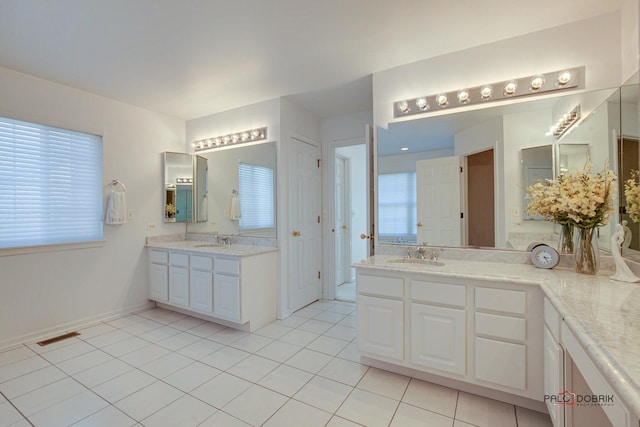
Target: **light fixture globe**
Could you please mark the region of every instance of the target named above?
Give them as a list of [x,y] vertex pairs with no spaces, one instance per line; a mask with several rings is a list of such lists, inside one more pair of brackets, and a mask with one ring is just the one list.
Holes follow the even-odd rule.
[[429,109],[430,107],[425,97],[419,97],[415,102],[416,106],[422,111],[425,111]]
[[556,84],[560,86],[564,86],[570,82],[573,76],[571,72],[567,70],[562,72],[558,75],[558,78]]
[[538,91],[542,88],[545,82],[545,77],[542,75],[537,75],[533,77],[532,77],[529,90],[534,92]]
[[404,114],[408,113],[410,110],[408,102],[405,100],[403,101],[398,102],[397,107],[398,111],[399,111]]
[[504,93],[503,91],[504,96],[509,96],[514,95],[517,89],[517,82],[514,80],[510,80],[505,83],[504,88]]
[[446,94],[442,93],[436,95],[436,100],[437,104],[441,107],[446,107],[448,104],[448,99]]
[[457,92],[457,96],[458,102],[462,104],[466,104],[469,103],[470,99],[469,91],[466,89],[462,89]]
[[493,87],[490,85],[486,85],[481,87],[480,91],[481,99],[483,100],[487,100],[492,98],[493,94]]

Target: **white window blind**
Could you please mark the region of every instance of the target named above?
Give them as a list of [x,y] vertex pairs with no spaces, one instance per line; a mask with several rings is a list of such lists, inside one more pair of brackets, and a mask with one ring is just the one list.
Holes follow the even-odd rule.
[[102,139],[98,136],[0,117],[0,248],[4,248],[94,241],[103,239],[102,218]]
[[405,173],[384,174],[378,175],[378,201],[379,223],[379,236],[397,239],[411,237],[415,238],[417,233],[416,222],[416,176],[415,172]]
[[239,179],[239,197],[241,216],[239,223],[239,229],[266,229],[275,227],[274,202],[274,170],[268,167],[243,163],[239,163],[238,167]]

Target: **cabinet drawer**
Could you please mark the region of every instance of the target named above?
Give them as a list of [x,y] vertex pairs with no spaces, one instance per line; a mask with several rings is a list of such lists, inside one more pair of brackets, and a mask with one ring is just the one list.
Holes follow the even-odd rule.
[[559,314],[546,297],[544,300],[544,316],[545,322],[556,341],[560,342],[560,325],[561,319]]
[[403,288],[404,286],[404,280],[401,278],[397,278],[363,275],[365,274],[357,276],[357,292],[360,293],[377,295],[391,297],[402,298],[404,294]]
[[168,252],[164,251],[152,250],[151,249],[150,260],[152,263],[161,264],[167,264],[168,262]]
[[422,301],[431,303],[464,307],[466,302],[466,287],[461,285],[444,284],[424,281],[412,280],[411,285],[411,296],[412,300]]
[[208,271],[213,271],[213,258],[205,256],[191,255],[190,258],[190,264],[191,268]]
[[475,340],[475,375],[477,379],[524,391],[526,387],[526,375],[527,371],[526,358],[526,349],[524,345],[491,340],[477,337]]
[[169,252],[169,257],[170,265],[175,266],[188,267],[189,263],[189,254]]
[[230,259],[226,259],[216,258],[215,261],[215,269],[216,273],[221,273],[237,275],[240,273],[239,260]]
[[517,314],[526,314],[526,293],[522,291],[478,287],[475,291],[475,305],[477,309],[482,309]]
[[483,313],[475,313],[475,333],[491,337],[500,338],[524,342],[526,339],[526,320],[522,318],[517,318],[505,316]]

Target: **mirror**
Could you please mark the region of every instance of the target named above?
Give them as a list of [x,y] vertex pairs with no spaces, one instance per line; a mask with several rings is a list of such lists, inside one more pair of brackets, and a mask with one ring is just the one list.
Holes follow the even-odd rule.
[[[522,177],[523,189],[540,182],[545,182],[545,180],[554,178],[553,157],[553,145],[547,145],[544,146],[521,149],[522,157]],[[528,220],[543,220],[543,218],[529,215],[526,211],[526,207],[529,202],[523,197],[522,204],[523,219]]]
[[202,154],[207,160],[212,171],[207,182],[209,192],[206,202],[209,221],[196,224],[188,224],[187,233],[214,233],[276,238],[276,157],[277,151],[275,142],[244,146],[236,146],[230,149],[214,150]]
[[[583,168],[588,154],[594,161],[594,170],[601,170],[605,165],[605,160],[610,158],[610,167],[615,170],[617,162],[615,140],[619,127],[616,88],[538,99],[457,113],[393,123],[386,129],[378,128],[377,138],[378,194],[378,243],[422,243],[420,236],[433,236],[427,239],[428,244],[452,246],[472,246],[525,249],[529,243],[544,236],[552,239],[558,232],[552,223],[532,220],[525,216],[524,189],[529,181],[544,177],[565,167],[570,170]],[[436,199],[436,185],[421,183],[420,177],[425,164],[437,170],[448,157],[465,170],[459,179],[454,177],[458,188],[441,194],[445,199]],[[547,133],[558,118],[580,105],[582,119],[558,141]],[[435,205],[440,212],[447,211],[453,223],[458,223],[459,230],[436,233],[424,233],[431,227],[445,229],[450,226],[435,215],[421,212],[421,204]],[[601,230],[600,247],[608,247],[610,230]],[[459,191],[461,203],[459,212],[449,204],[456,196]],[[529,169],[527,178],[523,169],[525,160]],[[488,236],[481,236],[485,230],[491,230]],[[617,216],[610,223],[617,221]]]
[[207,159],[202,157],[184,153],[164,152],[163,156],[164,170],[164,214],[165,222],[190,222],[207,220],[207,178],[208,172]]
[[638,81],[638,73],[620,88],[621,130],[618,142],[619,152],[619,194],[621,203],[620,214],[620,220],[625,221],[631,232],[631,240],[628,245],[623,245],[622,255],[640,261],[640,224],[634,223],[625,211],[626,205],[624,194],[624,181],[631,177],[631,170],[640,170],[640,91]]

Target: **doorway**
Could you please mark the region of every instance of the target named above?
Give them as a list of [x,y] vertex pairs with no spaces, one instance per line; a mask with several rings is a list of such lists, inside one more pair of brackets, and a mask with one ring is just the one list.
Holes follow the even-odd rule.
[[334,223],[332,228],[334,232],[334,241],[335,275],[334,282],[336,300],[355,301],[355,269],[351,267],[352,264],[368,257],[368,240],[360,238],[360,234],[366,233],[368,229],[367,213],[368,194],[367,177],[367,145],[361,142],[356,144],[338,147],[334,148]]
[[494,187],[494,150],[492,149],[466,156],[467,207],[466,211],[467,217],[467,245],[485,247],[495,247],[495,222]]

